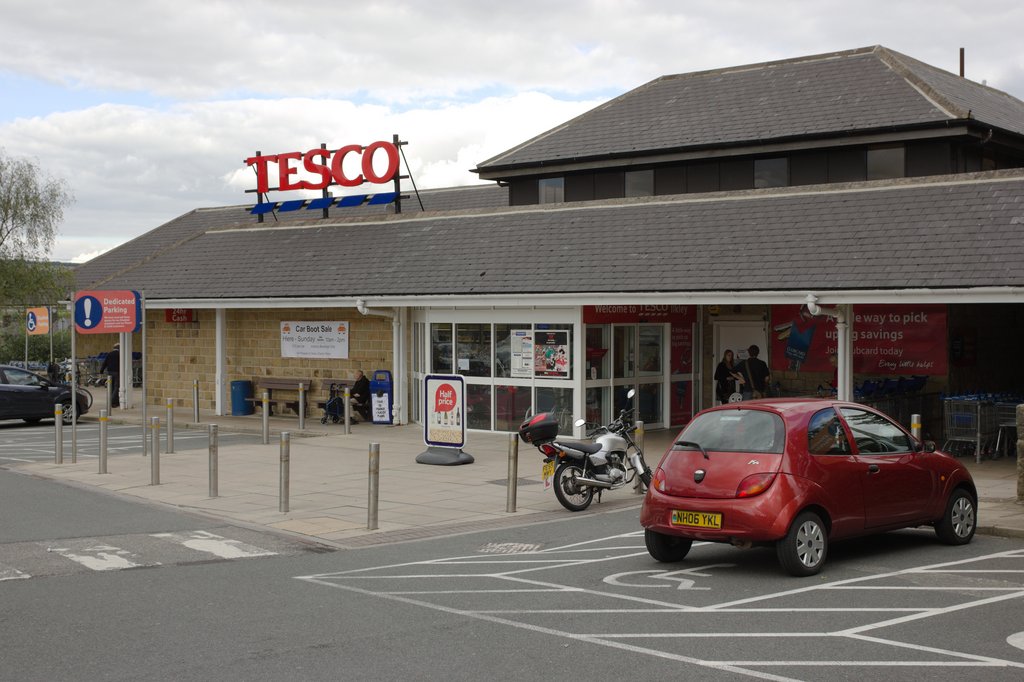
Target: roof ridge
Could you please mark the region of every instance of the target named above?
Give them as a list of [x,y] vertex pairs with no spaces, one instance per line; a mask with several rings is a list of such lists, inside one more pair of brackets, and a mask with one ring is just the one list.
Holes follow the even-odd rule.
[[[875,53],[882,62],[926,97],[933,101],[935,105],[952,118],[968,119],[973,117],[970,110],[965,111],[940,92],[930,85],[914,70],[913,65],[907,63],[907,60],[912,58],[882,46],[877,46]],[[950,72],[929,65],[925,65],[948,74],[956,76]],[[923,61],[918,63],[923,65]]]

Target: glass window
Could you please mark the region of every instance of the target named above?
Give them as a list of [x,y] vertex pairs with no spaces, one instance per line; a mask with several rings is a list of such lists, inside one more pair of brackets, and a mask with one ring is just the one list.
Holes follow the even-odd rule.
[[529,387],[509,386],[497,385],[495,389],[495,431],[517,431],[531,406],[531,391]]
[[540,179],[538,184],[539,192],[539,203],[543,204],[564,202],[564,178],[560,177],[554,178],[544,178]]
[[639,171],[627,171],[625,174],[625,197],[651,196],[654,194],[654,170],[641,170]]
[[663,328],[659,326],[639,326],[639,375],[658,375],[662,374],[663,338]]
[[613,334],[613,373],[614,378],[630,378],[635,376],[635,349],[636,339],[634,326],[615,326]]
[[638,403],[637,419],[643,421],[647,424],[660,422],[663,420],[662,399],[662,391],[663,385],[660,383],[649,383],[647,384],[640,384],[637,397]]
[[536,413],[545,412],[553,412],[559,419],[559,432],[567,434],[572,432],[574,419],[572,411],[573,401],[573,388],[537,387],[536,392]]
[[781,187],[788,186],[789,182],[788,175],[788,159],[784,157],[778,158],[756,159],[754,162],[754,188],[760,188]]
[[[494,377],[510,377],[514,376],[528,378],[532,376],[532,350],[533,338],[532,325],[528,323],[514,323],[510,324],[494,324],[495,358]],[[513,342],[523,339],[528,340],[529,350],[525,358],[521,343],[513,350]],[[513,372],[513,361],[518,361],[521,365],[517,370]]]
[[15,369],[5,369],[7,383],[12,385],[33,386],[40,386],[44,384],[44,380],[38,375],[31,372]]
[[819,455],[849,455],[851,450],[840,420],[834,409],[830,408],[816,413],[811,419],[808,426],[808,450],[810,454]]
[[438,373],[452,373],[452,323],[431,323],[431,372]]
[[[698,443],[709,451],[752,453],[756,452],[782,454],[785,443],[785,426],[781,417],[774,413],[749,409],[730,410],[724,411],[708,412],[695,418],[684,430],[679,439]],[[673,446],[673,449],[689,449],[689,446]]]
[[905,177],[904,147],[900,145],[892,147],[869,148],[867,152],[867,179],[872,180]]
[[608,343],[609,325],[588,325],[586,329],[586,378],[593,380],[608,378]]
[[900,428],[884,417],[867,411],[853,408],[842,408],[841,412],[849,427],[854,439],[858,452],[863,454],[905,452],[912,451],[910,437]]
[[468,324],[458,323],[456,327],[456,371],[464,376],[483,377],[491,377],[491,328],[489,323],[475,324]]
[[491,429],[491,389],[490,385],[466,384],[466,428],[487,430]]
[[586,421],[592,425],[599,425],[605,423],[605,406],[608,400],[609,391],[609,387],[600,387],[596,388],[588,388],[585,393],[586,401]]

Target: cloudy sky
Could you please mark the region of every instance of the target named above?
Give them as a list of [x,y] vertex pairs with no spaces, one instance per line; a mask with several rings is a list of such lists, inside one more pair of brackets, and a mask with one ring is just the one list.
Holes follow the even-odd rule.
[[409,142],[405,152],[418,187],[433,188],[476,183],[475,164],[655,77],[881,44],[950,71],[959,71],[959,47],[966,48],[966,76],[1024,99],[1024,55],[1019,40],[1024,14],[1020,0],[953,1],[933,0],[818,0],[811,2],[716,0],[586,0],[491,2],[464,0],[327,2],[302,0],[0,0],[0,147],[7,156],[33,157],[48,174],[66,179],[75,196],[52,256],[57,260],[82,262],[196,207],[251,204],[252,171],[242,162],[258,149],[267,154],[388,139],[396,133]]

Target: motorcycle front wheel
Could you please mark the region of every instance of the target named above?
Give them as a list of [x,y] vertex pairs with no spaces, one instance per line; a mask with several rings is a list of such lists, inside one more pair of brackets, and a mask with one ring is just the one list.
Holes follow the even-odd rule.
[[554,476],[554,494],[562,506],[571,511],[581,511],[589,507],[593,499],[594,491],[591,487],[578,485],[575,478],[583,476],[584,472],[579,465],[569,462],[563,462],[556,470]]

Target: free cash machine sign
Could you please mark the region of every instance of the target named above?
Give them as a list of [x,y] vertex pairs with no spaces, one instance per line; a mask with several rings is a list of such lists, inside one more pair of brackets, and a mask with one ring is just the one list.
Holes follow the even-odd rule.
[[425,402],[424,441],[429,446],[460,448],[465,445],[465,418],[464,403],[465,389],[463,376],[458,375],[427,375],[424,382],[425,390]]
[[141,305],[141,295],[136,290],[102,290],[98,291],[77,291],[74,300],[74,319],[76,331],[83,334],[120,333],[122,332],[133,333],[139,330],[142,318]]

